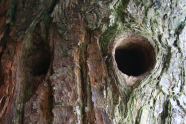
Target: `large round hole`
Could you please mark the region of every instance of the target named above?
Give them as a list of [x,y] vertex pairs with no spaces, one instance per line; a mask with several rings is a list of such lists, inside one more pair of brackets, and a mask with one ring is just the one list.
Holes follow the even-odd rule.
[[137,35],[133,35],[133,37],[128,37],[123,39],[117,43],[116,42],[115,51],[115,60],[117,64],[119,70],[123,73],[129,76],[139,76],[143,74],[148,73],[153,67],[155,62],[154,61],[155,56],[154,53],[153,47],[152,47],[147,39],[141,36]]
[[115,58],[118,65],[118,68],[124,73],[130,76],[130,75],[137,76],[145,72],[148,67],[147,68],[148,64],[148,62],[146,66],[145,62],[145,58],[142,52],[138,49],[130,48],[132,49],[120,49],[116,50],[115,54]]

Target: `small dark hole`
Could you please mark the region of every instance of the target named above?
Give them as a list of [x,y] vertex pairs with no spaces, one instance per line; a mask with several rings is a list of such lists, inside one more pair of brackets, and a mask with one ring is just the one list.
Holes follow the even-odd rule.
[[40,47],[36,48],[38,49],[33,49],[31,53],[28,56],[27,66],[31,69],[31,72],[33,76],[39,76],[47,73],[47,72],[49,68],[50,62],[50,54],[49,50],[42,46]]
[[145,57],[143,53],[143,52],[138,49],[119,49],[115,51],[115,59],[117,63],[119,70],[126,74],[130,76],[132,75],[133,76],[138,76],[146,71],[145,64],[144,66],[146,59],[145,61]]
[[34,76],[38,76],[44,74],[46,74],[48,70],[50,63],[50,56],[44,55],[42,56],[41,56],[35,59],[35,60],[32,65],[33,74]]

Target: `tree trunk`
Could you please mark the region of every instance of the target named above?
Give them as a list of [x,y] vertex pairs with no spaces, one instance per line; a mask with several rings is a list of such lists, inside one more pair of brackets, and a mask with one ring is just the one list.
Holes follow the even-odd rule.
[[60,124],[146,124],[182,124],[186,123],[186,85],[185,80],[186,36],[186,2],[173,0],[145,0],[141,1],[117,0],[33,0],[0,0],[0,70],[0,122],[6,124],[36,123],[41,124],[49,123]]

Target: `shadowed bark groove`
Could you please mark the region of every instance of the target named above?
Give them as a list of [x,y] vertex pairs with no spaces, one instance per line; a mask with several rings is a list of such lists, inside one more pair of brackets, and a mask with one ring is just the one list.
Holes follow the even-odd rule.
[[185,61],[186,55],[186,16],[186,2],[173,0],[169,1],[165,0],[150,1],[108,0],[40,0],[35,1],[31,0],[0,0],[0,96],[0,123],[9,124],[35,123],[46,124],[72,124],[76,123],[81,124],[139,124],[166,124],[170,123],[181,124],[186,123],[185,111],[186,107],[185,71],[186,65]]

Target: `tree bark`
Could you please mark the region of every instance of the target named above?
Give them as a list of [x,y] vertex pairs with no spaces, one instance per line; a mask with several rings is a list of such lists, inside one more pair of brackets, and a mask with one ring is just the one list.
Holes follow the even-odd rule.
[[0,70],[0,123],[9,124],[35,123],[44,124],[54,123],[55,124],[137,124],[182,124],[186,123],[186,85],[185,80],[186,36],[186,7],[186,2],[182,1],[170,0],[133,1],[125,0],[38,0],[0,0]]

